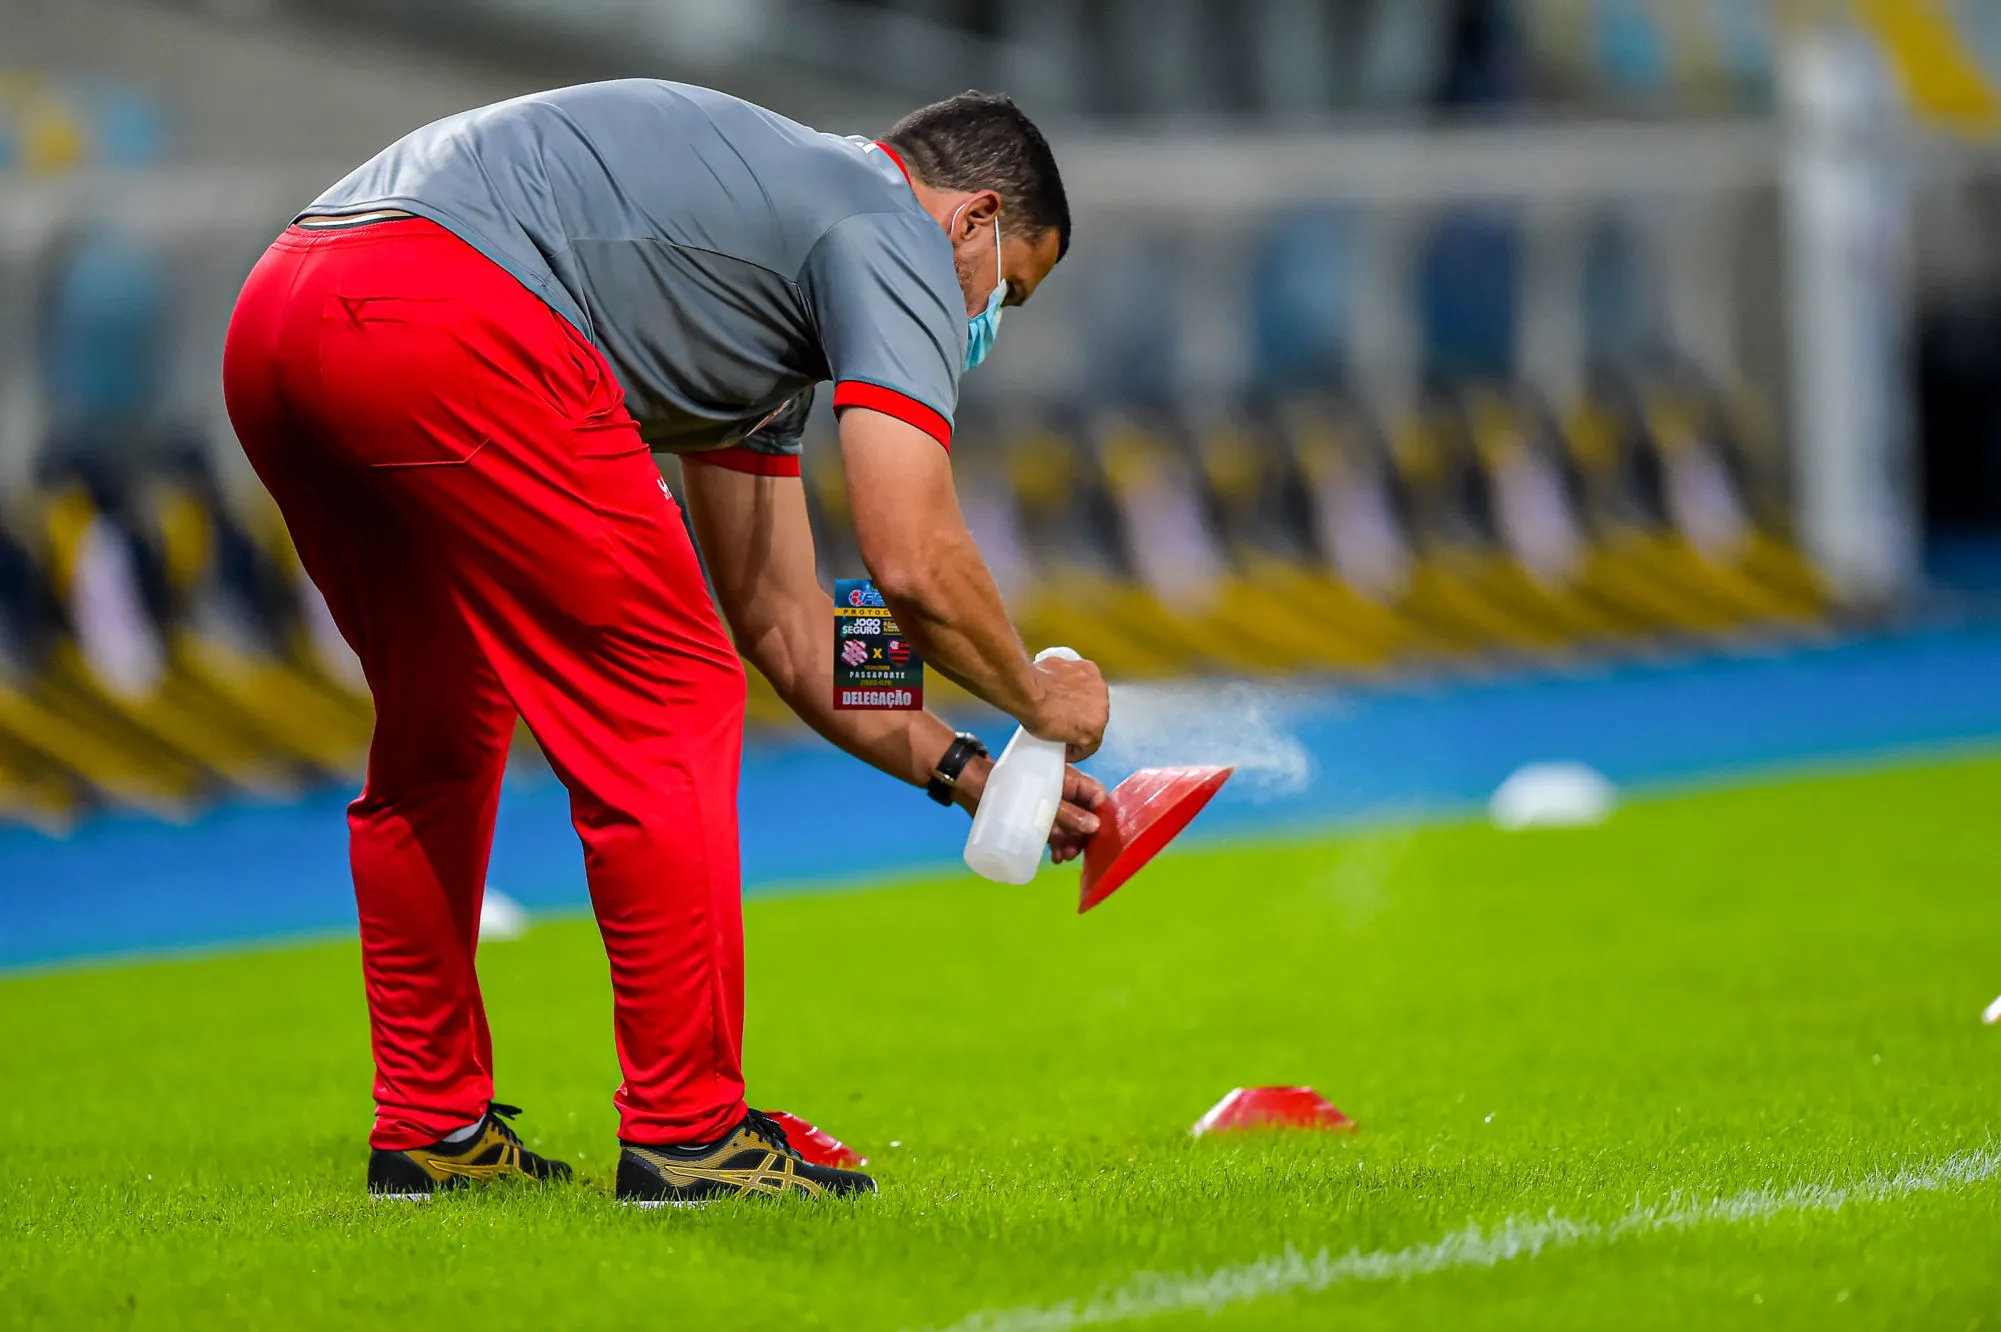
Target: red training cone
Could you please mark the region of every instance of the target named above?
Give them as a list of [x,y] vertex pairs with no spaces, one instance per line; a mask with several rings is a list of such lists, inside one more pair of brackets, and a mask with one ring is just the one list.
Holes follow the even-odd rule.
[[1309,1086],[1242,1088],[1234,1089],[1213,1107],[1193,1126],[1191,1133],[1198,1136],[1211,1132],[1266,1128],[1300,1128],[1355,1132],[1360,1126]]
[[831,1135],[798,1117],[782,1111],[768,1111],[767,1115],[785,1131],[788,1142],[808,1164],[841,1169],[854,1169],[867,1164],[866,1159]]
[[1131,878],[1188,825],[1235,771],[1232,767],[1185,766],[1144,769],[1129,775],[1109,796],[1109,806],[1099,806],[1100,829],[1085,846],[1078,910],[1082,914],[1101,902]]

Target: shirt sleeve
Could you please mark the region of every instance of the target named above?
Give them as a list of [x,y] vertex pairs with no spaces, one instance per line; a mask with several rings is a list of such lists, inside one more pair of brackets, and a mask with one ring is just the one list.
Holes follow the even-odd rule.
[[968,325],[948,243],[937,225],[920,214],[899,212],[853,215],[829,230],[811,251],[800,283],[817,323],[834,390],[833,408],[863,407],[882,412],[919,428],[949,450]]
[[683,461],[694,461],[754,475],[796,477],[800,475],[803,434],[814,398],[814,389],[809,386],[789,400],[741,441],[722,448],[683,454]]

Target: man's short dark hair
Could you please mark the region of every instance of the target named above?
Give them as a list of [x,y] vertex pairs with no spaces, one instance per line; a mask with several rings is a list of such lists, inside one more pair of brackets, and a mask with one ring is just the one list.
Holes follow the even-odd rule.
[[916,175],[933,188],[968,191],[990,189],[999,193],[1009,224],[1039,235],[1053,228],[1059,235],[1059,260],[1068,249],[1071,229],[1070,209],[1055,158],[1043,134],[1008,96],[970,91],[916,110],[899,120],[884,137]]

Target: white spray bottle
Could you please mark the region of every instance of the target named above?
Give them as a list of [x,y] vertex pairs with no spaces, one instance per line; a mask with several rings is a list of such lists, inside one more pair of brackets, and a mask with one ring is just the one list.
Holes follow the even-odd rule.
[[[963,857],[969,868],[989,880],[1010,884],[1026,884],[1036,876],[1062,795],[1066,747],[1062,742],[1039,739],[1023,728],[1018,729],[989,774],[978,805]],[[1066,647],[1052,647],[1036,655],[1036,662],[1052,657],[1075,661],[1080,656]]]

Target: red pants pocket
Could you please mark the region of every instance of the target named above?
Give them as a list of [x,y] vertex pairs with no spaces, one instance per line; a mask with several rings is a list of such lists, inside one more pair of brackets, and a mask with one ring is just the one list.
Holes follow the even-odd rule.
[[325,297],[320,314],[318,416],[337,448],[368,467],[450,466],[468,461],[486,442],[489,434],[476,389],[476,361],[464,335],[472,314],[457,299],[332,294]]

